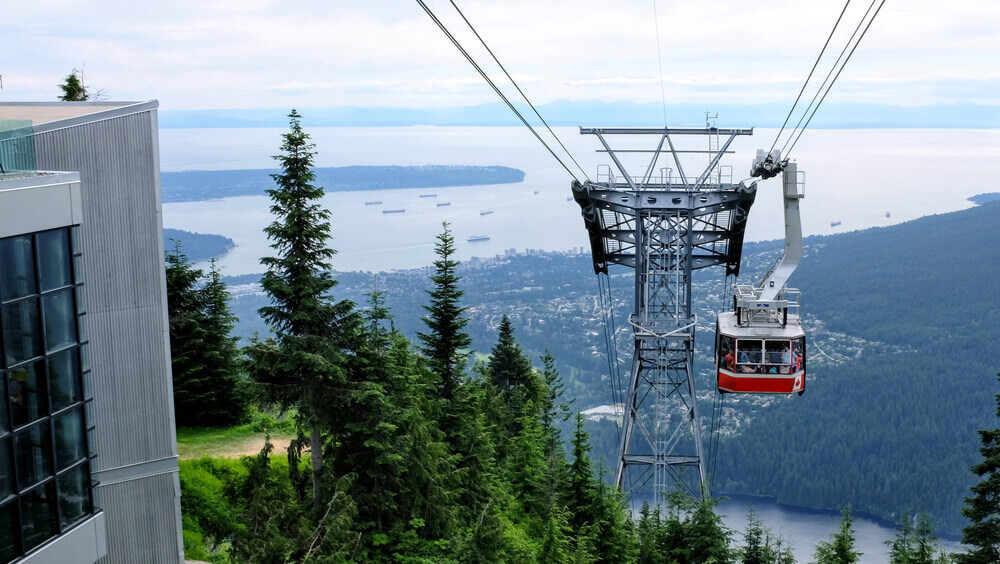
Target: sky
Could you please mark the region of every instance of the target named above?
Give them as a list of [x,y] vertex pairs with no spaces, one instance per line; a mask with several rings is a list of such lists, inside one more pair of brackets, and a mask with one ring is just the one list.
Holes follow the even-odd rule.
[[[159,99],[162,109],[381,107],[424,108],[465,106],[494,102],[497,98],[413,0],[157,0],[34,0],[3,3],[0,101],[56,99],[59,83],[72,68],[83,68],[87,82],[113,100]],[[535,103],[562,101],[759,103],[792,102],[844,3],[839,0],[655,0],[455,0]],[[1000,3],[995,0],[888,0],[825,103],[852,102],[913,106],[964,103],[1000,106]],[[494,78],[503,77],[447,0],[425,0]],[[829,49],[835,58],[870,1],[851,1]],[[658,36],[663,70],[662,94],[657,46]],[[820,78],[829,66],[819,65]]]

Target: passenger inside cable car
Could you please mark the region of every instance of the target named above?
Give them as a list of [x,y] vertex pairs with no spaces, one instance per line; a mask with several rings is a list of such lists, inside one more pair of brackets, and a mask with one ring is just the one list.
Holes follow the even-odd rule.
[[792,338],[748,339],[719,335],[717,363],[719,386],[720,390],[726,392],[771,393],[791,393],[804,391],[804,355],[805,337]]

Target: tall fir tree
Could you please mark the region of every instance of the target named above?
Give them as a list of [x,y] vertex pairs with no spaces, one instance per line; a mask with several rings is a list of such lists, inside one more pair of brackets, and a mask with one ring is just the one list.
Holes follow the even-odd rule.
[[216,260],[212,259],[206,281],[200,292],[205,314],[204,333],[204,343],[206,354],[203,363],[205,377],[214,385],[214,391],[211,395],[211,405],[206,407],[202,416],[209,425],[222,426],[236,424],[243,418],[246,407],[245,391],[239,367],[239,350],[237,346],[237,338],[232,334],[237,318],[232,312],[229,305],[230,295],[217,264]]
[[329,245],[331,229],[330,212],[319,204],[324,189],[314,185],[314,147],[301,125],[301,115],[293,109],[289,115],[290,131],[282,135],[281,154],[275,156],[282,170],[272,176],[277,187],[267,190],[272,202],[270,210],[276,219],[264,229],[277,256],[261,258],[261,263],[268,269],[260,282],[271,303],[258,311],[276,337],[264,341],[254,340],[247,349],[249,372],[260,385],[263,400],[277,402],[283,407],[297,407],[299,436],[308,432],[312,475],[312,506],[317,513],[323,509],[322,482],[326,441],[323,427],[338,429],[345,398],[344,388],[348,375],[349,352],[356,346],[360,324],[352,303],[345,300],[335,301],[331,293],[337,283],[330,271],[334,251]]
[[201,376],[204,366],[205,317],[200,294],[197,286],[204,273],[195,268],[183,253],[179,244],[175,244],[174,250],[166,252],[165,263],[167,297],[175,412],[178,426],[199,425],[199,404],[206,390]]
[[593,474],[589,454],[590,450],[589,437],[584,428],[584,419],[582,413],[577,413],[574,433],[572,439],[572,449],[574,459],[571,466],[567,495],[568,504],[572,515],[571,523],[574,530],[578,532],[592,521],[590,517],[590,510],[594,500]]
[[184,426],[223,426],[235,424],[243,418],[246,404],[239,368],[236,340],[231,334],[235,320],[228,306],[229,294],[214,261],[205,283],[199,287],[205,277],[203,272],[193,266],[177,245],[165,255],[169,325],[171,347],[175,413],[178,424]]
[[775,536],[773,532],[764,525],[756,511],[751,509],[748,514],[748,521],[743,535],[744,543],[737,553],[738,559],[742,564],[793,564],[795,560],[790,547],[779,537]]
[[[960,561],[968,564],[992,562],[1000,562],[1000,428],[979,431],[981,446],[979,450],[984,460],[971,467],[972,472],[981,478],[980,482],[972,487],[973,496],[965,498],[965,506],[962,510],[963,515],[971,521],[970,525],[963,530],[962,543],[971,547],[969,552],[960,556]],[[1000,394],[995,394],[997,406],[996,415],[1000,419]]]
[[814,564],[854,564],[859,562],[862,553],[856,550],[855,532],[853,526],[854,519],[851,514],[849,507],[845,507],[842,511],[839,528],[830,541],[820,542],[816,547],[814,555]]
[[925,512],[920,514],[916,519],[904,512],[901,519],[900,526],[895,537],[884,543],[890,548],[889,557],[890,564],[945,564],[953,560],[938,548],[938,543],[935,537],[929,514]]
[[435,251],[438,258],[434,263],[435,272],[431,277],[434,287],[428,291],[431,303],[424,307],[428,314],[422,319],[429,331],[417,333],[422,345],[422,350],[439,380],[438,385],[441,397],[448,401],[453,399],[463,377],[467,361],[467,349],[471,344],[471,339],[464,329],[468,322],[460,302],[463,292],[458,286],[460,278],[457,274],[458,261],[453,258],[456,250],[449,223],[444,222],[442,233],[437,236]]
[[513,390],[526,385],[532,371],[531,363],[525,356],[515,338],[513,327],[507,315],[503,314],[499,328],[498,339],[491,352],[491,357],[488,367],[490,380],[496,388],[506,394]]

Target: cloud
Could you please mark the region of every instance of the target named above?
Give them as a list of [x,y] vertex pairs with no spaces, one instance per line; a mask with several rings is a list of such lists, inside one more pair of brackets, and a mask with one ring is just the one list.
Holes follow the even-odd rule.
[[[403,0],[334,1],[198,0],[147,3],[119,0],[46,0],[7,5],[0,31],[6,42],[0,69],[5,84],[0,99],[54,99],[55,86],[70,69],[84,65],[92,83],[120,99],[159,98],[164,108],[385,106],[422,107],[475,104],[495,101],[495,96],[414,2]],[[658,101],[660,97],[655,28],[650,1],[468,0],[457,2],[535,101],[584,100]],[[786,102],[793,98],[838,13],[840,3],[773,0],[765,6],[738,0],[706,0],[698,2],[658,2],[660,41],[668,102]],[[992,0],[968,0],[949,4],[946,10],[935,0],[888,2],[831,94],[841,101],[888,101],[902,105],[937,103],[995,103],[1000,97],[1000,13]],[[503,76],[446,0],[427,0],[430,5],[494,77]],[[852,4],[832,45],[842,45],[868,3]]]

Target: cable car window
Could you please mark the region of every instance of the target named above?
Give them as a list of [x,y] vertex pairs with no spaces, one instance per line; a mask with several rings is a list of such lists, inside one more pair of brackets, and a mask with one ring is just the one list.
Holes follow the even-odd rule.
[[772,365],[790,365],[790,342],[786,340],[774,341],[776,340],[768,340],[766,343],[765,363]]
[[761,370],[761,366],[763,354],[763,341],[759,340],[746,340],[742,339],[737,341],[737,364],[740,365],[740,372],[749,373],[757,372]]
[[718,353],[719,357],[718,362],[718,366],[721,368],[732,372],[736,370],[735,339],[732,337],[721,335],[719,342]]
[[792,340],[792,353],[791,357],[792,367],[795,372],[805,370],[805,338],[803,337]]

